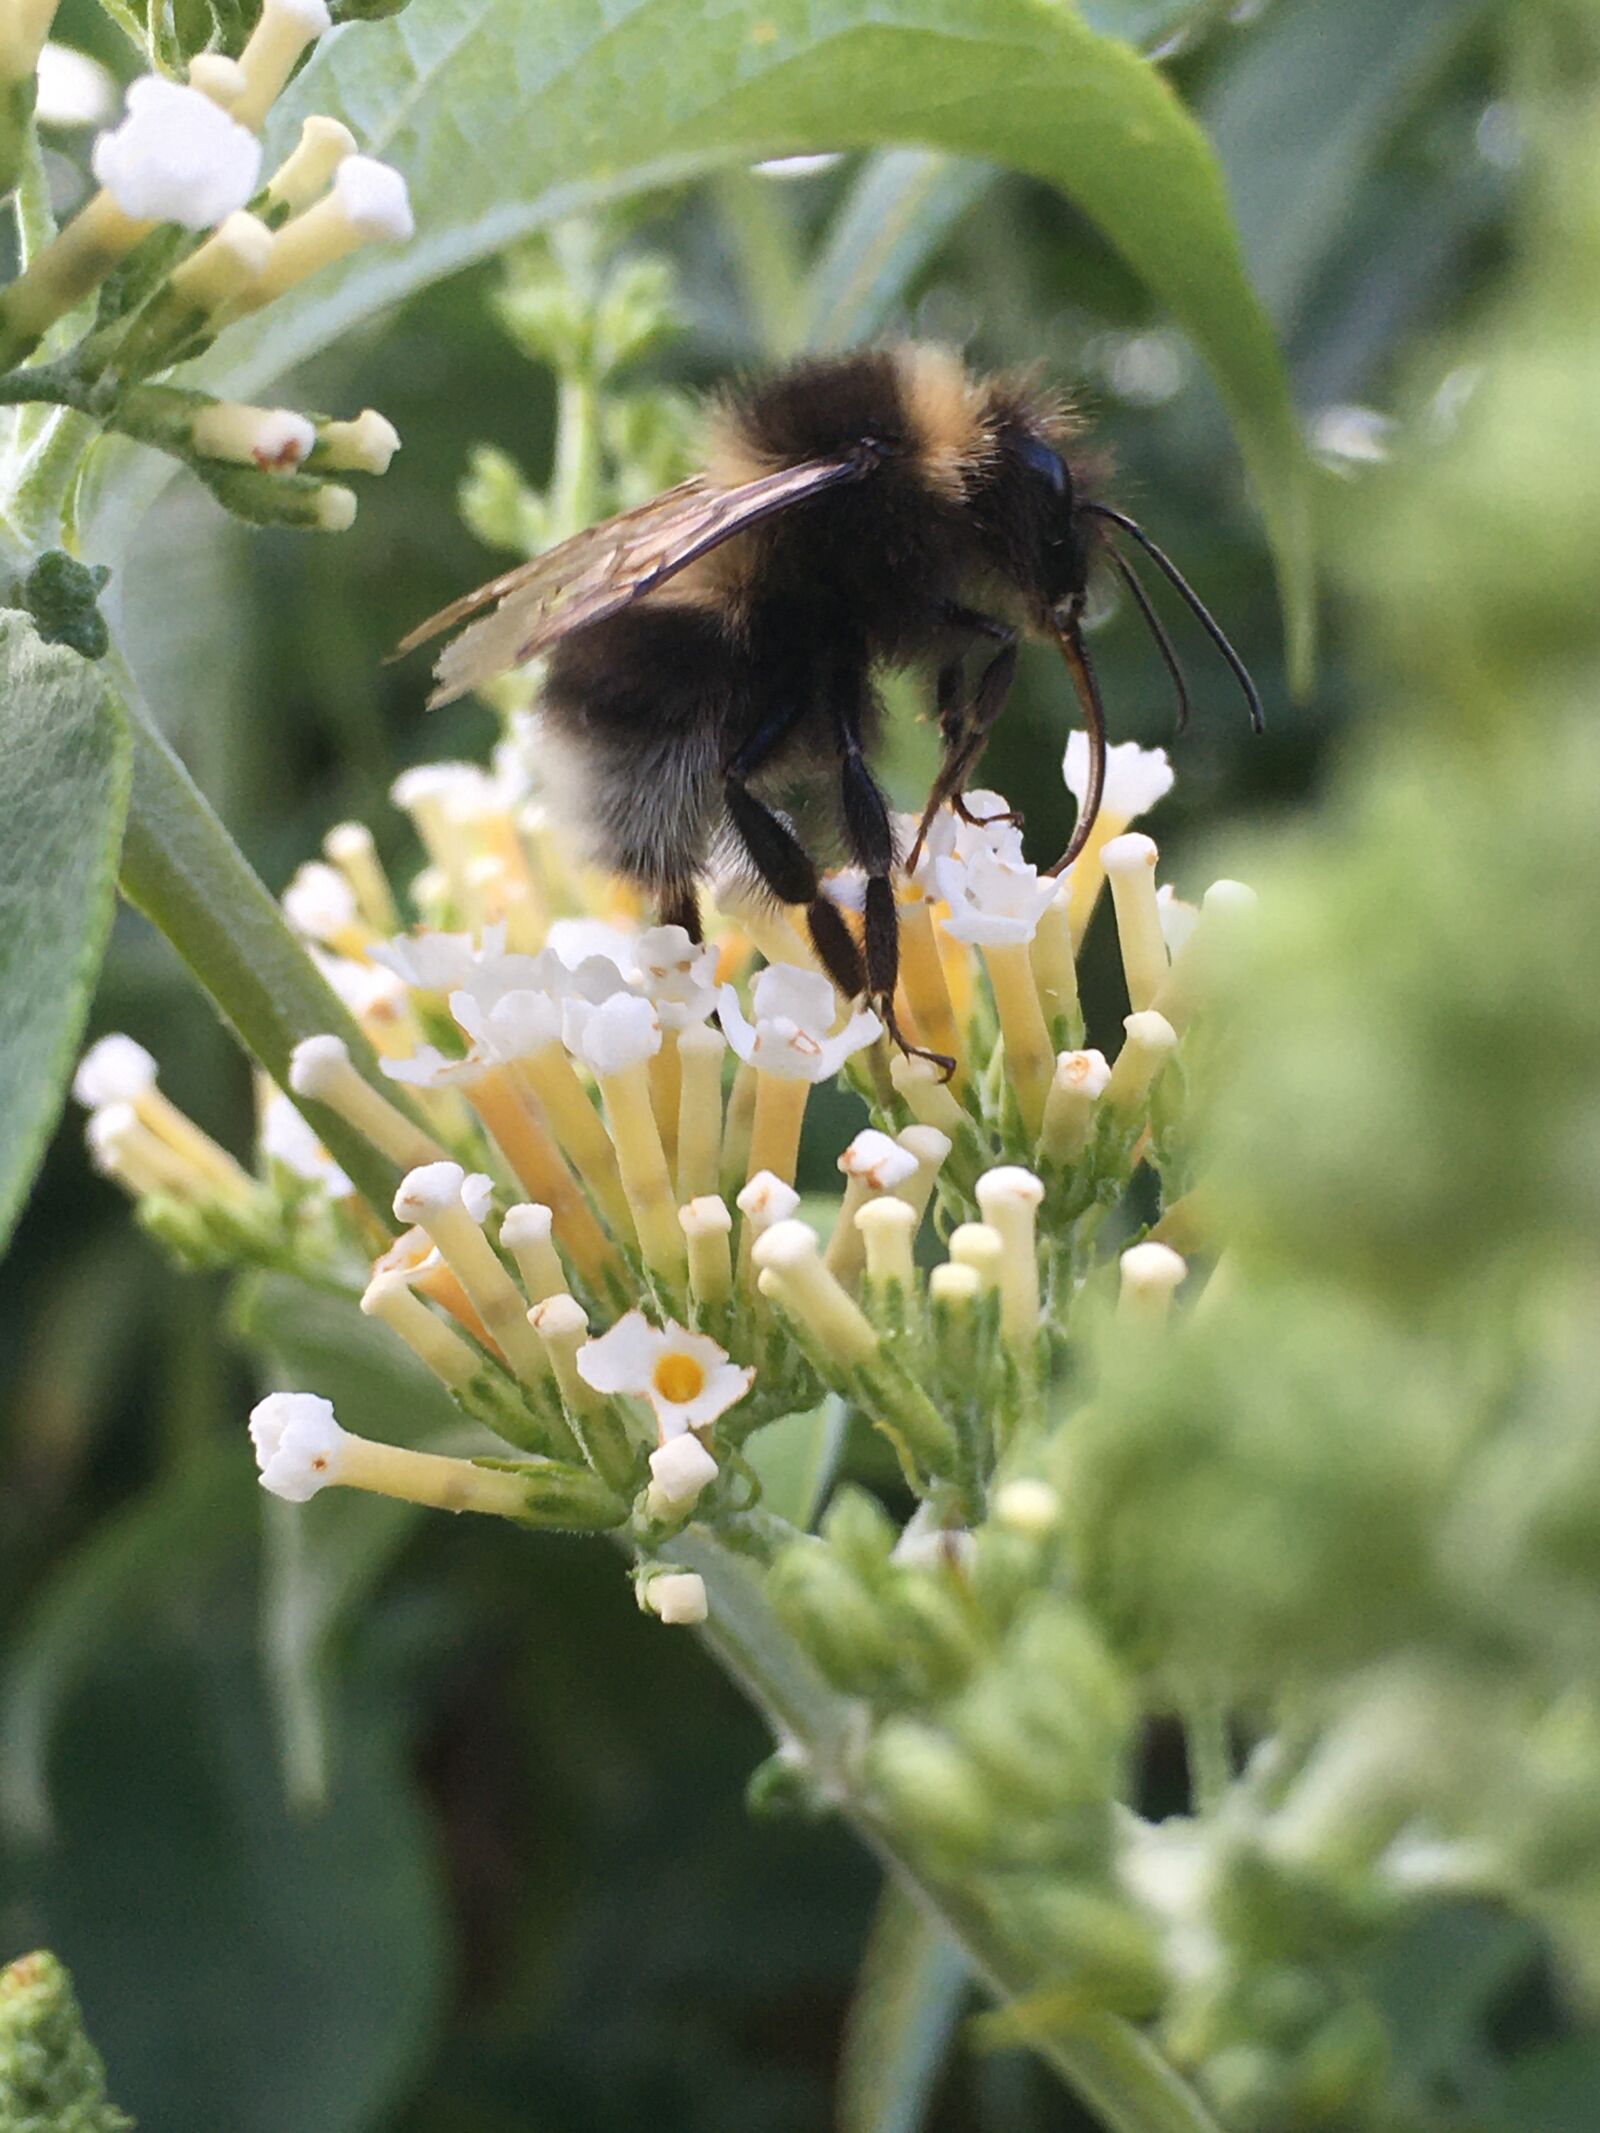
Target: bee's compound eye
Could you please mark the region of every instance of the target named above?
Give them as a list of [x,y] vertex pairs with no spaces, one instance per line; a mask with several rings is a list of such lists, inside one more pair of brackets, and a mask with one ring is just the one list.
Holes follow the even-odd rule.
[[1019,456],[1028,468],[1047,482],[1057,496],[1067,495],[1069,485],[1066,467],[1059,454],[1041,439],[1025,435],[1018,443]]

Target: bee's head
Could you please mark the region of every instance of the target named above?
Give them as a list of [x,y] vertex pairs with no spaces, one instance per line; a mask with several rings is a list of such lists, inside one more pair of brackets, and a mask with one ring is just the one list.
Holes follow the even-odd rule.
[[1081,466],[1076,470],[1055,441],[1031,423],[1012,422],[1001,429],[987,495],[979,507],[1000,550],[1006,572],[1044,616],[1081,605],[1096,543],[1093,521],[1085,514]]

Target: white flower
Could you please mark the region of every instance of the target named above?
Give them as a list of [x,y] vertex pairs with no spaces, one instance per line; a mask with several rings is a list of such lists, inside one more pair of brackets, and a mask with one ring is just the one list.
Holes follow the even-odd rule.
[[322,861],[311,861],[300,866],[285,887],[281,899],[283,914],[294,931],[313,940],[326,942],[358,923],[358,910],[354,893],[342,872]]
[[752,990],[753,1024],[745,1018],[734,986],[722,985],[718,995],[718,1018],[738,1058],[774,1076],[817,1083],[836,1074],[852,1054],[874,1041],[883,1031],[878,1015],[868,1010],[854,1014],[840,1033],[829,1035],[838,1008],[832,983],[819,973],[784,964],[772,964],[757,974]]
[[[930,823],[919,854],[917,864],[905,877],[929,899],[938,894],[934,869],[939,859],[954,856],[956,849],[957,817],[947,804],[937,812]],[[902,813],[893,818],[896,851],[909,856],[916,840],[920,817]]]
[[304,1502],[337,1479],[345,1447],[350,1439],[335,1418],[332,1403],[310,1394],[278,1393],[262,1399],[251,1412],[249,1426],[263,1487],[290,1502]]
[[99,62],[68,46],[51,41],[45,44],[38,59],[35,113],[39,124],[68,127],[100,124],[110,117],[116,108],[117,88],[114,78]]
[[111,1034],[99,1040],[82,1056],[73,1079],[72,1094],[79,1104],[92,1111],[113,1103],[131,1103],[156,1083],[157,1068],[153,1056],[133,1039],[123,1034]]
[[553,920],[547,931],[546,945],[569,971],[577,971],[599,957],[610,961],[623,979],[632,980],[638,976],[638,936],[606,921],[592,918],[569,918]]
[[886,1192],[906,1183],[919,1169],[916,1156],[887,1135],[867,1127],[857,1134],[838,1159],[838,1169],[849,1178],[861,1180],[873,1192]]
[[434,1045],[419,1045],[406,1058],[380,1057],[378,1064],[385,1078],[407,1086],[436,1090],[469,1085],[480,1078],[488,1063],[474,1052],[463,1058],[450,1058]]
[[651,1578],[645,1588],[645,1603],[665,1625],[695,1625],[706,1620],[709,1612],[707,1591],[703,1580],[698,1574],[686,1572],[661,1573]]
[[599,1077],[609,1077],[641,1065],[661,1049],[661,1026],[652,1001],[630,993],[617,993],[597,1005],[582,999],[567,999],[563,1012],[563,1037],[568,1049]]
[[170,221],[193,231],[214,226],[249,201],[256,188],[262,152],[258,139],[198,90],[150,74],[133,81],[126,94],[126,114],[121,125],[97,138],[91,160],[94,175],[123,213],[137,220]]
[[711,944],[696,944],[681,925],[666,925],[647,930],[637,941],[637,958],[641,988],[654,1005],[662,1028],[678,1030],[705,1022],[716,1002],[717,948]]
[[962,857],[939,860],[935,869],[940,892],[952,909],[945,928],[952,937],[977,946],[1024,944],[1031,940],[1058,890],[1058,882],[1019,860],[1006,857],[982,842]]
[[668,1512],[676,1512],[692,1504],[718,1474],[718,1463],[697,1437],[687,1430],[671,1438],[650,1454],[649,1465],[652,1477],[652,1494]]
[[[1171,789],[1175,776],[1164,748],[1146,749],[1133,742],[1112,745],[1108,750],[1101,806],[1101,817],[1109,823],[1127,824],[1147,812]],[[1079,729],[1068,737],[1063,764],[1064,780],[1081,808],[1087,792],[1089,779],[1089,752],[1087,735]]]
[[646,1398],[652,1405],[663,1440],[712,1424],[749,1391],[755,1370],[731,1364],[726,1351],[706,1335],[690,1332],[670,1320],[664,1329],[653,1328],[639,1310],[632,1310],[596,1340],[588,1342],[577,1352],[576,1365],[581,1378],[595,1391],[609,1395],[623,1394]]
[[272,1090],[263,1109],[258,1139],[262,1155],[282,1165],[298,1178],[321,1187],[333,1198],[344,1198],[354,1191],[353,1183],[328,1154],[296,1107],[279,1090]]
[[405,180],[397,169],[369,157],[354,154],[341,161],[334,174],[331,197],[353,232],[364,240],[408,240],[414,233],[414,223]]
[[313,945],[310,952],[318,969],[341,1001],[358,1020],[377,1018],[389,1021],[398,1021],[407,1007],[407,987],[391,969],[320,951]]
[[471,990],[460,989],[450,994],[450,1014],[473,1041],[474,1057],[508,1065],[537,1053],[559,1040],[562,1032],[562,1004],[548,991],[524,989],[506,991],[486,1008]]
[[480,965],[504,956],[505,927],[501,924],[486,928],[480,938],[470,933],[450,934],[434,932],[399,936],[387,942],[374,943],[369,951],[372,959],[395,973],[407,984],[419,990],[446,993],[469,984]]
[[981,850],[1001,859],[1022,864],[1022,833],[1020,825],[1011,819],[1011,805],[1002,794],[989,789],[973,789],[963,795],[966,817],[951,810],[950,818],[953,834],[953,856],[966,861]]

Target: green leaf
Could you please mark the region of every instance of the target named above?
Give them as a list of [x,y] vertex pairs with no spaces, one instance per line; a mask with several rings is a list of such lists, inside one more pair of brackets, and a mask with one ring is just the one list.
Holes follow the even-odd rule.
[[844,2039],[838,2103],[839,2133],[919,2133],[943,2065],[969,1983],[968,1967],[962,1952],[939,1922],[892,1878],[886,1881],[873,1922]]
[[887,150],[864,161],[835,217],[801,294],[797,344],[814,349],[840,349],[874,337],[886,329],[908,285],[994,176],[985,165],[917,149]]
[[1365,175],[1425,86],[1481,27],[1488,0],[1347,0],[1331,11],[1321,0],[1281,0],[1224,74],[1202,112],[1234,191],[1240,238],[1257,291],[1285,335],[1291,330],[1319,267],[1348,232],[1352,206]]
[[[445,1979],[445,1932],[432,1835],[408,1776],[396,1719],[409,1702],[368,1675],[365,1705],[326,1812],[294,1816],[283,1803],[251,1639],[248,1556],[237,1546],[185,1608],[155,1616],[126,1607],[115,1620],[115,1637],[67,1699],[51,1764],[58,1842],[12,1849],[0,1862],[0,1905],[12,1929],[55,1947],[70,1965],[117,2096],[143,2128],[225,2129],[232,2133],[362,2133],[390,2124],[432,2043]],[[248,1464],[234,1446],[234,1495],[248,1508]]]
[[[265,1665],[281,1743],[286,1789],[295,1806],[321,1806],[328,1798],[333,1755],[336,1646],[341,1634],[375,1591],[423,1514],[417,1506],[347,1490],[333,1490],[304,1506],[269,1504],[262,1604]],[[315,1391],[332,1400],[342,1425],[356,1433],[393,1443],[441,1449],[470,1437],[473,1450],[481,1441],[434,1378],[386,1328],[361,1314],[353,1299],[277,1274],[252,1277],[235,1293],[234,1327],[285,1386]]]
[[129,1618],[155,1594],[179,1590],[213,1570],[218,1549],[235,1546],[246,1529],[242,1446],[230,1444],[190,1459],[96,1527],[91,1536],[56,1569],[7,1656],[0,1710],[0,1828],[15,1838],[41,1840],[52,1828],[48,1776],[54,1728],[63,1704]]
[[117,857],[128,796],[130,752],[125,721],[99,670],[66,648],[42,644],[25,618],[13,613],[0,616],[0,759],[4,764],[4,830],[0,837],[0,1243],[4,1244],[57,1117],[112,918]]
[[1094,221],[1201,350],[1233,419],[1274,543],[1296,673],[1309,668],[1312,620],[1305,456],[1273,334],[1245,274],[1219,168],[1202,132],[1150,63],[1052,0],[880,0],[868,11],[848,0],[735,0],[710,11],[688,0],[637,0],[625,10],[588,0],[414,0],[401,16],[328,36],[273,115],[268,148],[286,150],[306,114],[324,110],[350,124],[369,152],[397,162],[411,183],[419,230],[408,246],[368,248],[225,336],[196,372],[211,387],[247,397],[378,309],[563,215],[732,162],[808,150],[910,144],[1003,163],[1057,185]]

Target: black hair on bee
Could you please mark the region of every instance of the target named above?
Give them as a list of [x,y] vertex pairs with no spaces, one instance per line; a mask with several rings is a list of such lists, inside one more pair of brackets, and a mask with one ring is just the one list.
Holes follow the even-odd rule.
[[[936,812],[963,793],[1005,705],[1024,631],[1056,643],[1073,678],[1090,740],[1090,781],[1060,872],[1077,855],[1096,819],[1103,783],[1106,723],[1095,671],[1081,633],[1090,572],[1099,557],[1114,569],[1146,623],[1188,716],[1188,693],[1166,629],[1115,536],[1131,539],[1174,587],[1218,647],[1244,693],[1258,731],[1262,708],[1250,677],[1215,621],[1164,552],[1128,517],[1097,496],[1098,467],[1078,450],[1080,423],[1066,403],[1029,378],[975,376],[954,353],[934,345],[896,345],[802,362],[729,394],[712,407],[705,473],[491,581],[411,632],[401,651],[459,623],[467,625],[440,655],[433,702],[444,702],[539,654],[547,659],[539,710],[557,816],[580,833],[590,857],[649,893],[665,919],[699,937],[697,885],[717,859],[732,859],[777,900],[803,907],[818,957],[845,996],[869,995],[890,1033],[908,1051],[894,1014],[899,952],[892,877],[902,859],[913,862]],[[944,757],[910,856],[896,852],[890,813],[870,765],[881,714],[873,673],[883,666],[925,664],[934,674]],[[825,892],[806,839],[815,837],[866,874],[862,945]]]

